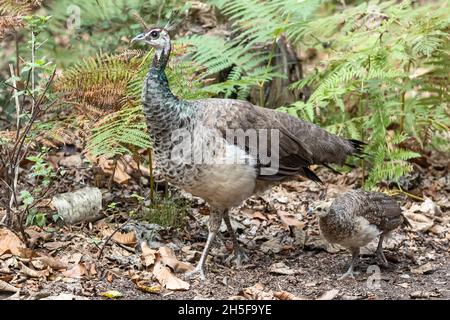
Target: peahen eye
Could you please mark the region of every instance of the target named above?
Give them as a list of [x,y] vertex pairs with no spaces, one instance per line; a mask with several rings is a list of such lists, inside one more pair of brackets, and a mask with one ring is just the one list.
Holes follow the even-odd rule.
[[159,37],[159,32],[154,30],[154,32],[153,30],[150,34],[151,38],[156,39]]

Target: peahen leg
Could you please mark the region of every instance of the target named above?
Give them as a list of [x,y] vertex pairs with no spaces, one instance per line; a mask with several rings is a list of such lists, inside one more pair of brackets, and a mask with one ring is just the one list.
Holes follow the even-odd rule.
[[389,265],[387,260],[383,252],[383,248],[384,234],[381,234],[380,237],[378,245],[376,250],[376,254],[378,258],[384,266],[388,266]]
[[349,267],[349,268],[346,273],[342,275],[339,279],[340,280],[342,280],[349,277],[352,278],[354,278],[353,272],[354,268],[354,266],[356,263],[358,259],[360,251],[359,248],[353,248],[351,249],[352,257],[351,263]]
[[233,230],[228,212],[228,210],[226,210],[223,215],[224,220],[233,243],[234,250],[236,258],[236,264],[239,268],[243,263],[249,260],[248,256],[247,256],[242,248],[239,244],[234,230]]
[[195,269],[187,274],[188,278],[198,274],[202,280],[206,279],[205,275],[204,266],[208,255],[217,234],[221,224],[223,216],[223,211],[211,210],[209,221],[209,231],[207,241],[199,261]]

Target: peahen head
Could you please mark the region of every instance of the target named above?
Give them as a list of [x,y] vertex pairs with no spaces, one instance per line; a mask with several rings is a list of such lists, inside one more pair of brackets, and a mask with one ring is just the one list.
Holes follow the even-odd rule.
[[131,40],[131,42],[143,42],[149,45],[157,50],[162,50],[170,45],[170,37],[168,31],[162,28],[152,28],[138,35]]
[[148,45],[155,49],[155,56],[152,65],[153,69],[163,71],[169,59],[170,54],[171,50],[171,42],[169,34],[167,29],[163,28],[153,27],[155,28],[150,28],[146,31],[138,35],[130,41],[133,43],[136,42],[143,42]]

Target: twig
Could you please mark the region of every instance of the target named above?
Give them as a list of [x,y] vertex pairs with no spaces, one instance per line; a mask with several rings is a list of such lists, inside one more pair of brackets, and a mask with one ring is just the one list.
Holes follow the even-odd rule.
[[[17,162],[14,166],[14,172],[12,184],[12,188],[10,194],[10,198],[9,205],[11,212],[15,199],[16,201],[16,195],[17,185],[19,173],[19,165]],[[20,106],[19,99],[17,93],[17,89],[14,89],[15,102],[16,112],[16,139],[18,139],[20,134]],[[13,79],[13,83],[14,87],[16,87],[16,83],[13,65],[11,63],[9,66],[12,79]]]
[[35,34],[33,30],[31,32],[32,39],[31,40],[31,47],[32,45],[31,52],[31,65],[32,63],[31,70],[31,83],[32,91],[31,89],[32,94],[31,96],[33,97],[32,102],[31,114],[35,113],[34,112],[35,106],[34,93],[35,95],[35,43],[36,45]]
[[394,191],[393,195],[398,194],[404,194],[409,197],[419,201],[425,201],[425,199],[423,198],[410,193],[402,189],[401,186],[397,184],[398,189]]
[[113,236],[127,224],[131,221],[132,218],[130,216],[129,218],[112,232],[105,241],[100,250],[97,257],[98,261],[102,257],[104,249],[105,249],[107,243],[111,240]]

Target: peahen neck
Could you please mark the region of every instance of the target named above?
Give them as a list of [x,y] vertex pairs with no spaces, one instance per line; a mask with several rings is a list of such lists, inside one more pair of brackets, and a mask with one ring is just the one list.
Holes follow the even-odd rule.
[[142,97],[143,106],[149,131],[155,143],[162,138],[170,135],[175,128],[178,128],[181,116],[181,101],[171,92],[165,71],[166,66],[170,56],[170,43],[167,47],[157,50],[151,66],[145,79]]

